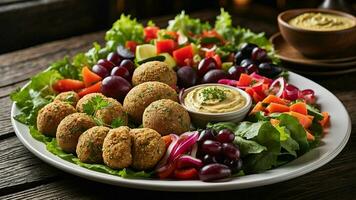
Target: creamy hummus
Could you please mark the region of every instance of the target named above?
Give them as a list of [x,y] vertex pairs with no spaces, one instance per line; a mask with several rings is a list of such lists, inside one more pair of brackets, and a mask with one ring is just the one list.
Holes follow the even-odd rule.
[[235,111],[240,109],[246,105],[246,99],[236,90],[227,87],[221,86],[202,86],[194,89],[188,93],[184,99],[184,104],[189,108],[195,111],[203,112],[208,113],[222,113]]
[[333,31],[347,29],[352,27],[355,26],[355,20],[343,16],[331,14],[322,13],[318,13],[308,12],[310,13],[305,13],[298,16],[292,19],[288,22],[289,24],[299,28],[310,30],[319,31]]

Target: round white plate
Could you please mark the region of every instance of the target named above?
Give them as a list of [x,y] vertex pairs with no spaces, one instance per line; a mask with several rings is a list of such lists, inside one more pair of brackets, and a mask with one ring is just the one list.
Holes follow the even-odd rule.
[[94,171],[75,165],[56,156],[47,151],[45,145],[31,137],[28,127],[16,121],[13,117],[19,113],[17,107],[13,104],[11,112],[12,123],[17,136],[20,140],[31,152],[44,161],[56,167],[72,174],[96,181],[126,187],[137,188],[151,190],[176,191],[215,191],[230,190],[254,187],[275,183],[291,179],[302,175],[312,171],[324,165],[338,155],[346,144],[349,138],[351,131],[351,120],[343,104],[330,92],[321,86],[314,82],[301,76],[291,72],[289,82],[296,85],[302,89],[311,88],[317,93],[318,101],[322,106],[322,110],[329,112],[331,116],[331,126],[328,134],[323,139],[319,147],[313,149],[297,159],[287,164],[274,169],[259,174],[249,175],[238,177],[226,182],[220,182],[210,183],[199,181],[184,181],[140,179],[125,179],[120,177]]

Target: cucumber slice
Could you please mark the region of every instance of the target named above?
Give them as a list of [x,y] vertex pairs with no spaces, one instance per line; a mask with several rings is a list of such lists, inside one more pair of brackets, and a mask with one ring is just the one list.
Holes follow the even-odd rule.
[[144,60],[148,58],[154,57],[157,56],[156,51],[156,47],[154,45],[150,44],[142,44],[144,45],[139,45],[136,47],[136,51],[135,54],[137,62]]
[[141,64],[151,61],[165,61],[166,58],[164,56],[160,55],[152,57],[151,57],[137,62],[137,64],[141,65]]
[[173,69],[176,65],[176,63],[173,57],[168,53],[161,53],[160,56],[164,56],[165,58],[164,62],[168,65],[169,68]]

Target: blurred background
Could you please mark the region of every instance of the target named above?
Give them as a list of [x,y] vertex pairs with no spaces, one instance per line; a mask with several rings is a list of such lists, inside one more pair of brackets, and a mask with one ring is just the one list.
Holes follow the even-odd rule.
[[[356,0],[303,0],[305,1],[297,0],[89,0],[0,0],[0,53],[8,52],[50,41],[91,32],[108,29],[121,13],[130,14],[140,20],[154,19],[160,16],[167,16],[168,19],[174,16],[182,10],[184,10],[188,13],[197,13],[208,10],[213,15],[219,12],[220,7],[223,7],[233,15],[233,22],[237,25],[246,26],[254,31],[265,31],[268,36],[277,31],[276,18],[281,11],[294,8],[317,7],[330,7],[355,14],[356,4]],[[253,20],[257,22],[251,27],[251,23],[245,23],[249,20]],[[211,16],[205,16],[206,19],[215,19]],[[264,22],[259,25],[258,21]],[[157,24],[163,26],[166,24]]]

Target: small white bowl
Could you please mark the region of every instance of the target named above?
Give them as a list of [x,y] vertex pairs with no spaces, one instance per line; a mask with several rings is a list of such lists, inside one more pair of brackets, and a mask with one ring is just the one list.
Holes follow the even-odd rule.
[[[250,95],[244,91],[238,88],[226,85],[214,83],[210,83],[212,84],[204,84],[198,85],[185,89],[181,97],[181,104],[189,113],[194,125],[196,125],[200,127],[205,127],[207,123],[212,122],[232,122],[236,123],[242,121],[245,117],[251,108],[252,102]],[[194,89],[203,86],[219,86],[224,87],[238,91],[246,100],[246,104],[241,108],[235,111],[228,112],[222,113],[211,113],[201,112],[194,110],[193,110],[185,105],[184,101],[187,94]]]

